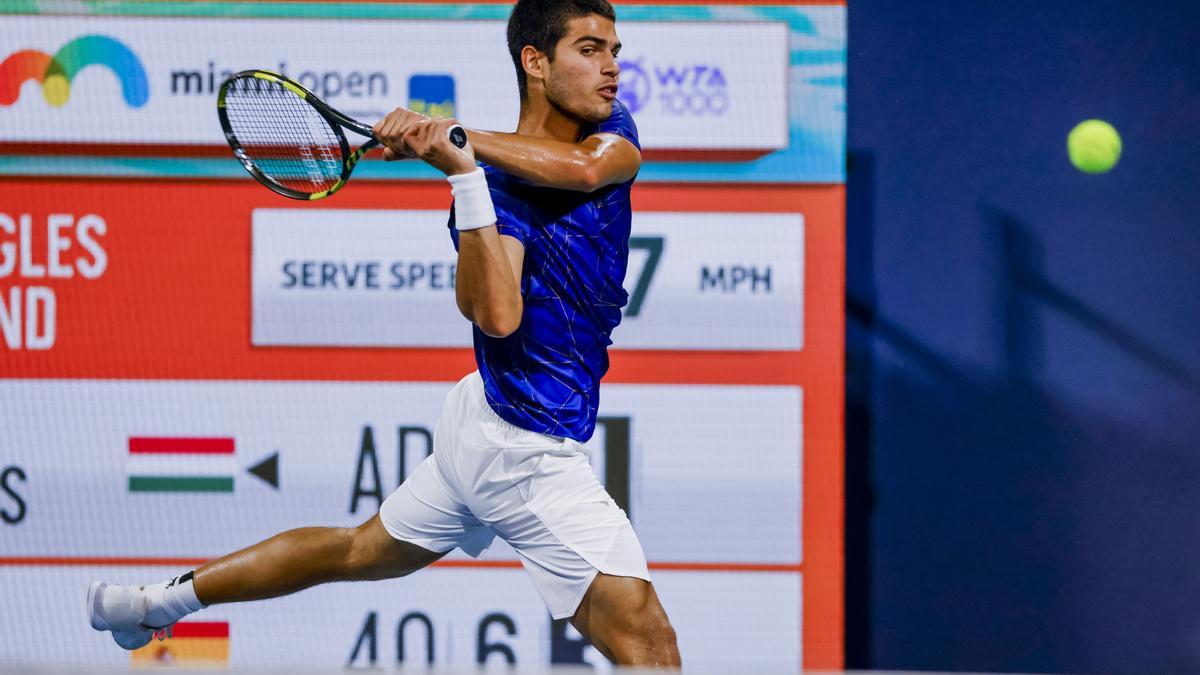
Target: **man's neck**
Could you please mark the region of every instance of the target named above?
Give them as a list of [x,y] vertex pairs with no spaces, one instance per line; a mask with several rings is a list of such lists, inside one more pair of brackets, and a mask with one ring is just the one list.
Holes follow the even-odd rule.
[[531,95],[521,102],[520,116],[516,133],[520,134],[554,139],[566,142],[576,142],[578,138],[582,124],[577,120],[566,115],[542,96],[533,96],[531,91]]

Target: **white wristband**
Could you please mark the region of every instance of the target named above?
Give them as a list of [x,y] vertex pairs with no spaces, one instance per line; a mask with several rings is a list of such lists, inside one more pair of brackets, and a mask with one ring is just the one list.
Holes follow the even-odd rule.
[[455,225],[457,230],[464,231],[483,228],[496,223],[496,217],[485,174],[483,168],[478,168],[470,173],[448,176],[454,197]]

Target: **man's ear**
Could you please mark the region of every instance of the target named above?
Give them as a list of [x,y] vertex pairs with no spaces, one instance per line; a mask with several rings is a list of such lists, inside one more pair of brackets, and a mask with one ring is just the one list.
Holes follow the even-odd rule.
[[545,68],[548,61],[547,55],[529,44],[522,48],[520,55],[522,66],[527,77],[527,81],[536,80],[540,82],[545,80]]

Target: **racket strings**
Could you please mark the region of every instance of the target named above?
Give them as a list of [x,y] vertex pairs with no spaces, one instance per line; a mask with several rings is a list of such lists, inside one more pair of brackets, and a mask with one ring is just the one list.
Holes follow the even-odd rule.
[[225,107],[230,126],[244,156],[268,178],[291,190],[311,194],[329,189],[341,178],[344,158],[339,134],[315,108],[303,99],[278,83],[253,77],[242,77],[231,82],[225,94]]

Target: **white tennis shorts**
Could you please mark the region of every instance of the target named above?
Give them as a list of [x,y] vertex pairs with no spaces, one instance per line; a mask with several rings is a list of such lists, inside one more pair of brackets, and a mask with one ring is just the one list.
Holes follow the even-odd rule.
[[590,466],[587,447],[573,440],[522,430],[499,417],[486,402],[481,376],[476,371],[460,381],[449,394],[434,432],[434,452],[384,501],[379,514],[385,528],[395,538],[439,553],[459,548],[478,558],[498,535],[516,550],[554,619],[572,617],[597,572],[650,580],[644,553],[626,515],[608,495]]

